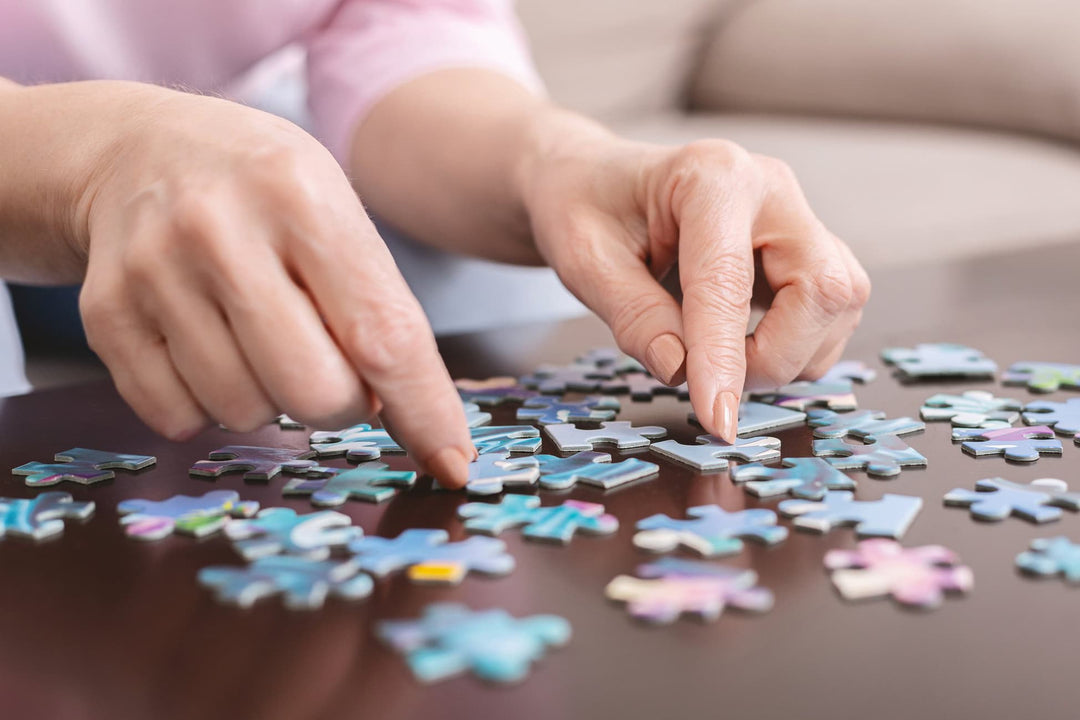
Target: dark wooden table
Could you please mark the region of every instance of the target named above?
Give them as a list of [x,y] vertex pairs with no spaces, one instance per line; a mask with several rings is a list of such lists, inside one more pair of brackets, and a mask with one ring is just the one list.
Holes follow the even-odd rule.
[[[942,507],[943,492],[997,474],[1018,481],[1060,476],[1080,490],[1080,449],[1067,442],[1064,455],[1025,466],[968,457],[950,442],[948,423],[935,424],[909,441],[930,459],[927,470],[908,470],[891,482],[859,477],[858,498],[874,500],[886,491],[921,495],[925,507],[904,539],[907,544],[942,543],[956,550],[975,572],[975,592],[931,613],[904,612],[888,601],[848,604],[835,595],[821,562],[826,550],[855,543],[850,529],[822,536],[797,532],[776,549],[755,548],[722,562],[753,567],[776,596],[776,607],[763,617],[730,612],[713,625],[684,620],[670,627],[644,627],[602,596],[607,581],[646,560],[629,542],[637,519],[653,513],[681,514],[687,506],[715,502],[730,510],[776,504],[753,499],[723,473],[704,475],[663,462],[659,477],[607,493],[589,488],[541,495],[546,503],[571,497],[604,502],[623,524],[616,537],[578,538],[567,548],[524,542],[514,531],[505,535],[519,567],[506,579],[469,578],[458,588],[417,587],[400,577],[378,582],[372,598],[354,605],[333,601],[316,613],[289,612],[270,600],[247,612],[218,605],[194,580],[199,567],[239,562],[225,540],[174,538],[145,544],[124,538],[114,509],[121,499],[232,488],[261,503],[310,510],[308,502],[280,497],[281,478],[260,486],[228,476],[212,482],[188,478],[187,467],[218,446],[240,443],[306,447],[306,432],[269,429],[244,437],[213,429],[187,444],[168,444],[143,427],[106,384],[95,384],[0,401],[0,466],[8,468],[75,446],[155,454],[157,468],[92,487],[59,487],[97,502],[97,515],[85,525],[69,524],[62,539],[38,545],[7,539],[0,543],[0,718],[372,717],[377,718],[771,718],[1076,717],[1080,709],[1080,594],[1059,581],[1034,581],[1017,574],[1012,559],[1035,537],[1067,534],[1080,541],[1080,515],[1039,527],[1014,518],[998,524],[978,524],[962,509]],[[1080,247],[890,273],[876,277],[875,296],[847,357],[873,361],[885,346],[948,339],[980,347],[1003,366],[1019,359],[1080,361],[1077,335]],[[570,619],[575,635],[567,648],[551,653],[520,686],[492,688],[466,676],[425,688],[414,681],[402,660],[373,640],[372,623],[382,618],[415,616],[426,603],[443,600],[506,608],[515,614],[558,613]],[[448,340],[443,351],[455,377],[525,373],[540,362],[571,360],[579,351],[611,341],[597,321],[587,320]],[[465,537],[454,508],[466,498],[422,487],[380,506],[352,502],[343,508],[370,534],[391,536],[408,527],[446,528],[455,540]],[[986,383],[903,386],[885,373],[859,392],[861,406],[912,416],[931,392],[982,388],[1029,400],[1027,390]],[[684,442],[698,432],[686,422],[687,404],[663,397],[651,403],[625,403],[621,419],[666,426]],[[786,457],[810,454],[806,427],[779,433]],[[29,496],[21,479],[3,475],[1,495]]]

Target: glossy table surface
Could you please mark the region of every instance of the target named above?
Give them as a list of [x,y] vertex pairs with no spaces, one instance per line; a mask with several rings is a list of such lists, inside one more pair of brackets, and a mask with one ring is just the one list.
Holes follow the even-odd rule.
[[[1067,441],[1063,456],[1024,466],[966,456],[950,442],[948,423],[936,423],[908,441],[929,458],[929,466],[884,482],[856,472],[859,499],[876,499],[886,492],[922,495],[926,503],[903,542],[947,544],[975,571],[975,590],[929,614],[901,610],[888,600],[849,604],[836,595],[821,562],[827,549],[854,545],[848,528],[822,536],[797,531],[775,549],[756,546],[721,563],[754,568],[777,597],[773,611],[756,617],[731,610],[712,625],[685,619],[666,627],[643,626],[602,596],[605,584],[648,559],[630,544],[636,520],[659,511],[678,516],[689,506],[715,502],[730,510],[776,504],[757,500],[732,484],[727,473],[701,474],[644,454],[661,465],[660,476],[605,493],[592,488],[540,495],[546,504],[572,498],[603,502],[622,524],[611,538],[577,537],[568,548],[525,542],[516,531],[503,534],[519,564],[505,579],[470,578],[455,588],[416,587],[400,576],[378,582],[370,599],[354,604],[331,600],[320,612],[289,612],[271,599],[245,611],[219,605],[194,580],[199,567],[240,562],[222,537],[195,541],[181,536],[146,544],[123,537],[115,509],[119,500],[230,488],[264,504],[311,509],[306,500],[280,497],[283,479],[247,484],[234,475],[212,481],[189,478],[189,465],[226,443],[306,447],[307,433],[270,428],[244,437],[214,429],[183,445],[165,442],[143,427],[105,383],[0,400],[0,466],[8,468],[75,446],[157,455],[157,467],[90,487],[57,487],[97,503],[97,513],[87,524],[69,524],[61,540],[37,544],[9,539],[0,542],[0,718],[178,718],[182,717],[565,718],[753,717],[758,718],[1075,717],[1080,706],[1080,594],[1057,580],[1033,581],[1016,572],[1012,559],[1035,537],[1066,534],[1080,541],[1080,513],[1041,527],[1016,519],[987,525],[940,501],[945,491],[997,475],[1021,482],[1052,475],[1080,487],[1080,448]],[[1003,367],[1016,360],[1080,361],[1078,320],[1080,246],[1032,257],[1012,256],[876,276],[875,295],[846,357],[867,360],[881,371],[876,381],[857,390],[861,408],[885,409],[890,416],[916,415],[922,400],[933,393],[979,388],[1030,401],[1028,390],[986,382],[903,386],[881,367],[876,355],[884,346],[950,339],[981,348]],[[444,599],[506,609],[517,615],[556,613],[569,618],[575,633],[568,647],[551,652],[518,686],[493,688],[467,676],[424,687],[413,680],[402,659],[376,642],[371,628],[377,619],[412,617],[427,603]],[[611,343],[603,327],[591,319],[446,340],[443,353],[455,377],[524,374],[541,362],[566,362],[585,349]],[[423,479],[418,489],[380,505],[352,502],[342,508],[369,534],[392,536],[409,527],[446,528],[454,540],[466,537],[454,509],[466,499],[459,493],[431,492]],[[698,432],[686,422],[688,404],[666,396],[647,404],[624,401],[620,419],[664,426],[685,442]],[[809,455],[810,431],[802,426],[778,433],[785,457]],[[0,495],[32,495],[19,478],[3,475]],[[495,421],[511,421],[512,410],[501,409]],[[409,467],[399,455],[391,466]]]

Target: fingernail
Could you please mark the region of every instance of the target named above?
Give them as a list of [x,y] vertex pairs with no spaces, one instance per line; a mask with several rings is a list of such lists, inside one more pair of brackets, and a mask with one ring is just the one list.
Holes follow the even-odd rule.
[[729,443],[736,443],[738,430],[738,399],[732,391],[722,391],[718,395],[714,405],[714,418],[721,438]]
[[430,456],[425,465],[428,474],[433,475],[440,485],[446,488],[455,489],[463,487],[466,483],[468,478],[468,467],[469,459],[456,447],[449,446],[440,449]]
[[658,379],[666,384],[671,384],[676,377],[682,370],[686,357],[686,350],[681,340],[675,335],[671,333],[665,333],[655,338],[646,349],[645,360],[651,374]]

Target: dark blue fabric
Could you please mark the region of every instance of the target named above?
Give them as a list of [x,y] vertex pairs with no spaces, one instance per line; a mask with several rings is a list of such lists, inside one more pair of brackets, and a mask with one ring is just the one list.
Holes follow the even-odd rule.
[[78,308],[78,295],[81,286],[50,287],[23,286],[11,284],[9,288],[21,336],[27,350],[44,350],[71,353],[89,353]]

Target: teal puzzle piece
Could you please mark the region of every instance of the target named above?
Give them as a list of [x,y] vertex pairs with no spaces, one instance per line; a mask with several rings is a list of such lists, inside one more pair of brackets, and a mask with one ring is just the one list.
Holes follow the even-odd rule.
[[53,463],[30,462],[13,469],[13,474],[17,476],[25,476],[25,485],[32,487],[43,487],[55,485],[62,481],[68,481],[86,485],[114,478],[116,469],[135,471],[143,469],[156,463],[156,457],[130,454],[117,453],[81,448],[73,448],[55,455]]

